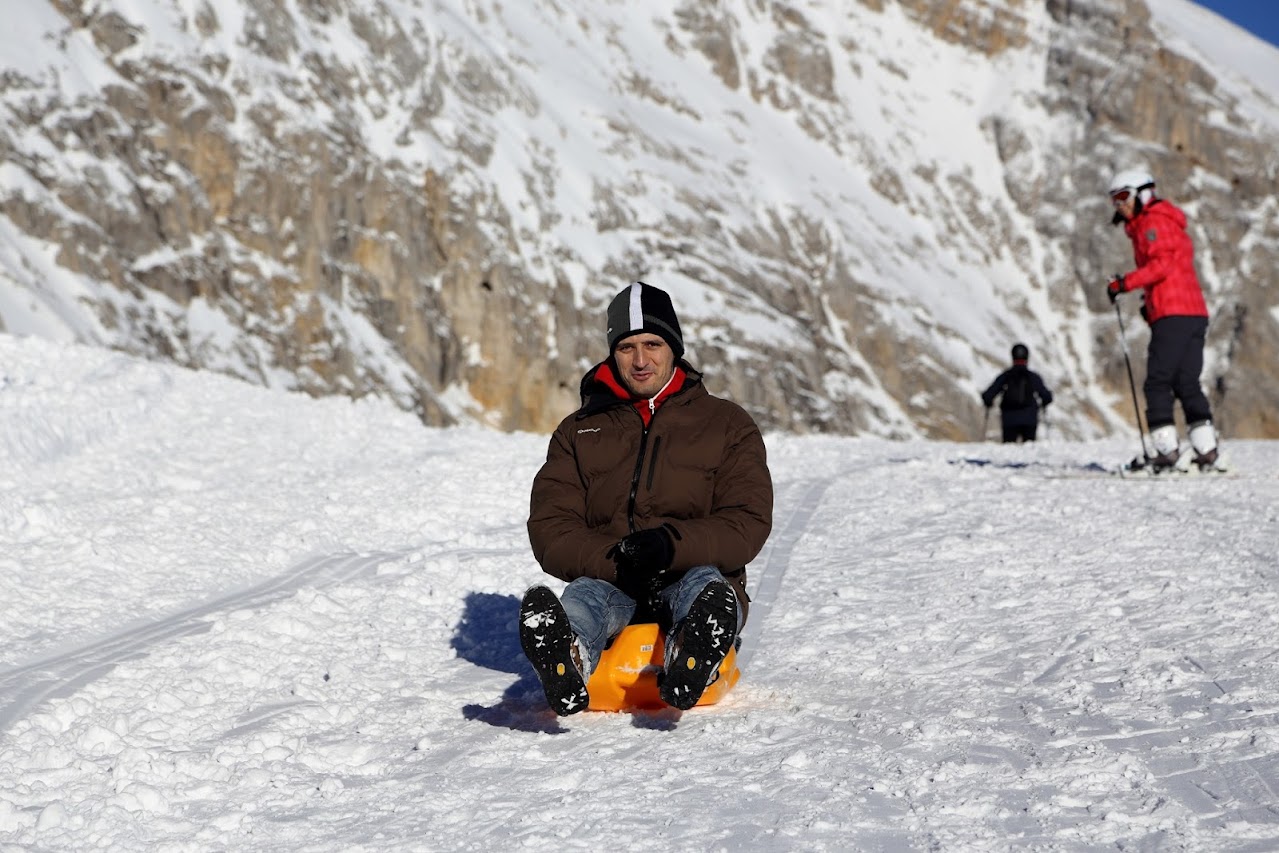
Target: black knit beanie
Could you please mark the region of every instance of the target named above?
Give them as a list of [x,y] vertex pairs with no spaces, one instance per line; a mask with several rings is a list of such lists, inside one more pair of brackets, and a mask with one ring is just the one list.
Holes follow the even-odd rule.
[[646,332],[661,336],[674,352],[676,360],[683,358],[684,348],[681,329],[669,296],[666,292],[641,282],[637,282],[621,290],[610,303],[607,313],[607,340],[610,354],[619,341],[631,335]]

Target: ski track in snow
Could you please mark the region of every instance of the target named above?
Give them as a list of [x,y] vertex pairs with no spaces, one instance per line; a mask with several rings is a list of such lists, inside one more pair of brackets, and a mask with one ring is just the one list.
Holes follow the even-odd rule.
[[[0,732],[47,700],[70,696],[123,662],[139,659],[153,648],[177,638],[209,632],[213,619],[238,610],[257,610],[297,594],[303,588],[322,590],[371,575],[380,564],[409,558],[411,551],[329,555],[308,557],[281,575],[248,589],[216,598],[204,604],[158,619],[140,624],[72,650],[0,672]],[[766,624],[767,616],[777,598],[790,553],[803,532],[830,480],[791,483],[779,496],[779,504],[790,508],[785,520],[777,528],[752,568],[754,591],[752,595],[752,626]],[[745,671],[757,645],[760,630],[746,631],[738,656],[739,666]],[[790,493],[802,494],[798,502],[785,500]]]
[[208,632],[212,617],[240,609],[260,609],[266,605],[292,596],[305,586],[321,589],[365,575],[380,564],[408,554],[369,554],[342,554],[307,558],[284,574],[246,590],[220,597],[205,604],[157,620],[139,624],[106,638],[93,641],[79,648],[0,672],[0,732],[47,700],[67,696],[107,673],[118,664],[146,655],[152,648],[176,638]]
[[1045,443],[1031,447],[768,435],[776,488],[775,531],[750,571],[753,607],[742,641],[743,680],[713,709],[554,717],[520,651],[514,625],[520,593],[542,577],[527,550],[528,486],[545,453],[546,437],[426,428],[384,405],[311,400],[101,353],[0,337],[7,377],[0,406],[0,576],[8,668],[0,672],[0,850],[566,850],[625,849],[910,850],[1279,850],[1279,566],[1279,445],[1230,441],[1236,475],[1145,480],[1106,476],[1098,463],[1130,457],[1133,442]]
[[[927,605],[909,605],[926,592],[938,558],[960,540],[991,540],[976,551],[998,553],[999,530],[977,528],[949,498],[925,491],[915,507],[878,520],[878,536],[851,556],[829,546],[830,514],[847,514],[849,489],[872,506],[896,485],[875,470],[929,468],[926,456],[822,466],[830,477],[779,481],[775,532],[752,570],[754,611],[742,650],[744,682],[717,710],[555,718],[542,706],[539,689],[508,643],[499,655],[463,653],[463,657],[519,676],[495,705],[464,705],[465,726],[400,747],[402,765],[386,761],[386,732],[430,729],[419,688],[379,701],[375,714],[388,717],[374,746],[349,744],[366,731],[323,732],[334,723],[330,700],[305,689],[250,702],[202,744],[241,777],[240,786],[297,787],[281,768],[301,756],[318,777],[314,795],[327,803],[380,796],[379,789],[431,791],[459,781],[470,796],[496,779],[506,761],[531,762],[552,777],[540,817],[530,815],[530,799],[502,789],[485,795],[485,806],[445,832],[446,844],[416,844],[395,832],[410,849],[518,844],[552,849],[538,832],[589,804],[591,791],[630,786],[630,797],[655,808],[673,794],[693,796],[713,808],[732,809],[730,793],[696,794],[715,777],[704,766],[683,782],[671,769],[668,738],[692,725],[693,738],[719,741],[726,760],[741,737],[754,742],[743,754],[752,763],[776,750],[776,767],[757,790],[790,804],[813,802],[791,830],[775,837],[746,821],[739,830],[716,820],[716,837],[725,848],[813,843],[814,849],[842,849],[835,836],[853,832],[859,849],[999,849],[1014,838],[1018,847],[1060,846],[1061,823],[1128,820],[1127,832],[1193,839],[1192,819],[1223,827],[1248,827],[1259,850],[1278,837],[1273,778],[1279,762],[1274,742],[1260,754],[1237,754],[1250,731],[1279,732],[1279,712],[1220,702],[1231,693],[1206,664],[1186,653],[1167,661],[1181,680],[1152,694],[1143,720],[1106,713],[1105,699],[1123,694],[1123,684],[1102,674],[1085,691],[1075,678],[1081,653],[1105,664],[1105,629],[984,641],[979,631],[955,634]],[[379,576],[391,587],[425,564],[455,567],[517,558],[519,547],[428,552],[377,552],[310,557],[270,581],[0,675],[4,728],[66,718],[78,695],[120,666],[175,672],[192,667],[188,654],[221,656],[207,635],[240,627],[251,644],[275,618],[286,621],[280,636],[305,640],[304,612],[341,612]],[[891,562],[895,572],[877,575],[876,592],[854,581],[833,596],[907,602],[887,612],[891,637],[942,638],[947,655],[924,655],[905,668],[875,665],[860,676],[871,684],[888,679],[914,694],[920,683],[947,671],[990,681],[967,713],[945,692],[940,714],[923,704],[889,723],[882,708],[833,708],[820,692],[801,696],[795,687],[823,684],[811,661],[854,642],[817,641],[792,649],[799,664],[791,675],[780,639],[798,637],[787,622],[819,620],[823,629],[841,625],[818,595],[800,610],[785,608],[788,587],[801,578],[817,552],[828,564]],[[208,823],[194,846],[218,846],[247,826],[256,811],[231,795],[229,808],[206,802]],[[1009,473],[1020,488],[1052,474],[1053,466],[989,465],[949,459],[940,466],[961,479]],[[106,801],[136,815],[173,811],[160,785],[122,783]],[[972,775],[982,788],[1012,771],[1017,784],[984,797],[962,784],[961,806],[934,803],[933,790]],[[108,725],[112,714],[135,714],[126,702],[80,733],[78,744],[105,752],[126,736]],[[697,843],[698,831],[665,823],[638,850]],[[330,825],[332,843],[314,830],[297,849],[359,849],[361,838]],[[1177,483],[1128,483],[1096,476],[1083,482],[1103,491],[1182,489]],[[843,797],[842,810],[867,809],[877,819],[825,828],[831,804]],[[607,835],[607,819],[579,820],[558,845]],[[114,753],[111,776],[139,774],[126,748]],[[206,786],[232,782],[206,766],[183,769]],[[947,815],[975,836],[922,828]],[[34,821],[54,829],[64,820],[51,804]],[[924,530],[920,521],[939,512],[962,517]],[[87,710],[120,704],[109,685]],[[967,737],[956,721],[984,721],[983,735]],[[267,849],[290,836],[270,832],[251,849]],[[1110,836],[1081,831],[1075,842],[1093,846]],[[1133,796],[1139,805],[1136,819],[1113,804]],[[1181,747],[1189,740],[1221,746],[1193,753]],[[856,770],[839,774],[829,762],[851,759]],[[178,823],[197,819],[203,810],[191,803]],[[1181,817],[1150,817],[1175,802]],[[1020,593],[1012,591],[997,610],[1017,607]],[[521,746],[527,736],[572,735]],[[383,807],[381,820],[394,827],[397,810]],[[136,673],[123,676],[124,687],[146,680]],[[1053,802],[1035,802],[1037,787]],[[1017,570],[994,571],[1016,580]],[[442,809],[425,810],[437,822]],[[449,809],[461,802],[444,794]]]
[[[411,558],[411,551],[312,556],[282,574],[250,588],[235,592],[165,617],[139,624],[86,645],[0,672],[0,730],[6,730],[50,701],[71,697],[124,663],[137,662],[167,643],[208,633],[216,623],[235,614],[261,611],[307,590],[322,591],[371,577],[379,566]],[[778,596],[794,544],[801,539],[830,479],[779,485],[778,503],[786,510],[765,550],[752,566],[752,630],[747,631],[738,657],[745,670]],[[537,731],[562,729],[548,725],[537,705],[541,694],[528,676],[499,708],[468,707],[467,715],[494,725]],[[252,735],[272,720],[317,704],[308,700],[284,700],[241,714],[223,736],[227,739]],[[574,761],[604,749],[616,761],[663,752],[661,741],[650,741],[619,750],[607,747],[612,734],[606,732],[582,740],[559,754],[564,761]],[[466,766],[492,739],[492,731],[478,728],[434,755],[435,774]],[[662,731],[673,729],[682,715],[672,710],[636,715],[636,726]],[[467,837],[475,843],[504,826],[522,810],[522,805],[510,814],[477,826]],[[427,560],[464,559],[472,553],[430,554]]]
[[747,671],[762,633],[766,629],[768,616],[778,599],[784,575],[790,563],[793,549],[806,530],[831,480],[803,480],[778,487],[775,497],[775,505],[781,515],[774,520],[774,528],[765,547],[751,568],[751,587],[747,593],[751,595],[750,630],[744,630],[744,637],[737,658],[738,666],[743,672]]

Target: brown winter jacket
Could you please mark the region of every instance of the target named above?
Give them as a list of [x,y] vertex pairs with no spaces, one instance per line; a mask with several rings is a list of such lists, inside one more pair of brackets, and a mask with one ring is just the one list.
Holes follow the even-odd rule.
[[677,531],[672,571],[678,572],[702,565],[716,565],[737,588],[744,611],[747,603],[745,566],[760,552],[771,530],[773,492],[761,432],[741,406],[708,394],[697,371],[681,363],[687,375],[683,388],[661,403],[647,431],[633,403],[620,399],[595,377],[602,365],[592,369],[581,382],[583,407],[560,423],[550,441],[547,459],[533,481],[528,529],[534,555],[546,573],[566,581],[585,576],[616,581],[616,564],[606,554],[627,533],[668,523]]

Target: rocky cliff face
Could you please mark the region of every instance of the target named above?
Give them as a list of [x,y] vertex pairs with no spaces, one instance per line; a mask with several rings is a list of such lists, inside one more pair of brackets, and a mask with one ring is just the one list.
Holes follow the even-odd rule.
[[[1197,264],[1213,316],[1209,334],[1210,356],[1205,384],[1222,427],[1236,436],[1279,437],[1279,373],[1276,369],[1276,271],[1279,260],[1279,198],[1274,191],[1279,174],[1279,147],[1273,102],[1264,108],[1271,121],[1256,119],[1257,103],[1221,79],[1225,72],[1200,65],[1161,42],[1144,5],[1057,1],[1046,4],[1061,33],[1050,49],[1048,77],[1054,110],[1078,119],[1070,150],[1093,152],[1116,164],[1132,152],[1145,159],[1159,180],[1161,192],[1187,210],[1197,251]],[[1045,222],[1043,233],[1067,240],[1076,276],[1088,284],[1132,266],[1125,240],[1102,229],[1081,228],[1059,232]],[[1071,169],[1046,203],[1049,210],[1070,211],[1095,183],[1096,173],[1085,157],[1063,160]],[[1105,299],[1095,286],[1088,289],[1088,309],[1098,314],[1097,352],[1105,353]],[[1121,361],[1111,356],[1104,373],[1115,388],[1126,380]],[[1099,204],[1093,221],[1102,221],[1111,213]]]
[[1214,316],[1208,380],[1227,434],[1279,437],[1274,271],[1278,261],[1279,108],[1166,42],[1141,2],[910,0],[901,3],[591,4],[574,11],[550,2],[361,4],[354,0],[50,1],[7,37],[26,46],[0,72],[1,229],[10,248],[0,256],[0,319],[7,330],[81,339],[316,394],[387,395],[434,425],[473,420],[505,429],[546,430],[575,406],[579,375],[603,355],[603,306],[627,282],[641,277],[674,293],[695,364],[771,428],[973,439],[981,428],[976,394],[1002,366],[1012,340],[1025,340],[1059,397],[1059,429],[1083,437],[1123,427],[1132,409],[1104,280],[1130,265],[1124,236],[1109,228],[1104,186],[1111,171],[1136,159],[1153,169],[1167,195],[1188,209]]

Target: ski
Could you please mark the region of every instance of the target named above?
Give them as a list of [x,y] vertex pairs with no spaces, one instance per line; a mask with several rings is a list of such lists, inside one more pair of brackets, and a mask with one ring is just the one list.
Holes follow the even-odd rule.
[[1116,472],[1122,478],[1174,478],[1186,476],[1230,474],[1231,470],[1224,454],[1220,454],[1210,463],[1202,463],[1198,461],[1199,457],[1193,449],[1186,449],[1180,453],[1176,462],[1170,466],[1152,466],[1147,458],[1137,457],[1119,467]]
[[1238,476],[1224,455],[1220,456],[1210,465],[1196,465],[1193,450],[1180,455],[1175,465],[1154,468],[1141,455],[1126,463],[1117,464],[1096,462],[1070,463],[1039,461],[1001,461],[972,457],[948,460],[948,464],[968,468],[984,468],[1036,475],[1045,479],[1086,479],[1118,477],[1124,479],[1177,479],[1202,476]]

